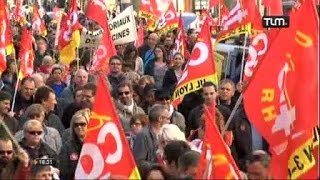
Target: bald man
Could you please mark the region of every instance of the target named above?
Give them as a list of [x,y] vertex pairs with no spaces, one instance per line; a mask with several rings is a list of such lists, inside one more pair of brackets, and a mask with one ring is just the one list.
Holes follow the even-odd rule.
[[74,92],[75,88],[82,87],[88,83],[88,73],[83,69],[79,69],[75,74],[73,81],[68,87],[64,89],[61,95],[61,98],[64,99],[67,104],[70,104],[74,102]]
[[143,59],[144,67],[145,68],[147,64],[154,60],[155,56],[154,51],[154,49],[159,40],[159,38],[157,34],[156,33],[153,33],[149,34],[148,38],[145,44],[138,48],[139,56]]

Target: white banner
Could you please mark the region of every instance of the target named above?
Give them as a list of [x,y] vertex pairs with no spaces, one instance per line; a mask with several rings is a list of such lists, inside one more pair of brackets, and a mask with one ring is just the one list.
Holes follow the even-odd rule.
[[81,33],[81,36],[80,47],[85,47],[94,48],[98,46],[103,33],[103,29],[101,29],[94,31],[89,31],[85,28],[84,27]]
[[128,43],[131,42],[135,41],[137,38],[137,29],[134,16],[133,10],[133,6],[129,6],[129,7],[119,14],[109,22],[109,28],[111,33],[111,37],[115,45]]

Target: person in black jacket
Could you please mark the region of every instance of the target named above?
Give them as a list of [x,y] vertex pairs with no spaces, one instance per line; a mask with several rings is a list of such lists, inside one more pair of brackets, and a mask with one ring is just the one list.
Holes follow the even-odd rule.
[[[24,133],[24,137],[19,143],[22,148],[28,153],[30,159],[34,161],[40,158],[52,158],[56,160],[58,159],[58,157],[55,151],[51,149],[48,145],[41,140],[41,136],[43,132],[43,127],[40,121],[36,120],[29,120],[24,124],[23,129]],[[56,162],[55,167],[58,167],[59,162]]]
[[15,98],[14,110],[13,110],[15,113],[15,115],[18,119],[23,114],[26,108],[30,106],[33,102],[33,96],[35,92],[35,82],[33,78],[29,77],[26,77],[22,79],[21,84],[21,88],[19,92],[17,94]]
[[163,80],[163,89],[169,90],[170,94],[172,95],[174,90],[177,83],[180,79],[182,75],[184,69],[185,60],[182,54],[178,52],[178,53],[175,54],[173,60],[174,58],[174,67],[167,70]]
[[81,110],[76,112],[73,116],[71,120],[71,136],[72,136],[68,142],[66,142],[64,146],[63,146],[59,155],[60,168],[60,176],[62,180],[67,180],[74,179],[75,172],[78,162],[83,144],[83,141],[85,136],[87,132],[87,126],[89,122],[89,110],[85,109],[87,110]]

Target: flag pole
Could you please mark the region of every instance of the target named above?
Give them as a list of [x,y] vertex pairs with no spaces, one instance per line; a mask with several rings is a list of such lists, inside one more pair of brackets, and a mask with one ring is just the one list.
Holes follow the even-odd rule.
[[19,72],[20,66],[19,64],[19,69],[18,67],[18,64],[16,58],[14,58],[14,60],[15,64],[17,68],[16,72],[17,71],[17,80],[16,82],[14,94],[11,107],[11,112],[14,112],[14,107],[15,105],[17,92],[20,78],[19,76]]
[[0,116],[0,126],[2,126],[7,134],[8,134],[9,137],[12,141],[13,145],[15,145],[17,149],[21,149],[21,147],[14,136],[12,134],[7,126],[4,122],[3,119],[4,119],[3,116]]
[[53,58],[55,58],[57,51],[56,53],[58,44],[60,33],[61,24],[62,16],[62,12],[60,8],[59,7],[58,15],[58,19],[56,33],[55,35],[54,48],[55,49],[53,53]]
[[245,32],[245,37],[243,47],[242,58],[241,63],[242,61],[241,66],[241,70],[240,79],[240,83],[241,83],[243,78],[244,64],[245,56],[246,52],[247,40],[248,36],[248,32]]

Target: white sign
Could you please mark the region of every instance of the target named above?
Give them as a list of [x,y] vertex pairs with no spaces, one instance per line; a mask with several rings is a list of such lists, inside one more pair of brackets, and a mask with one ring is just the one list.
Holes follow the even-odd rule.
[[98,46],[103,33],[103,29],[101,29],[94,31],[88,31],[87,29],[83,28],[81,35],[81,38],[80,47],[85,47],[94,48]]
[[109,28],[111,33],[111,37],[115,45],[128,43],[131,42],[135,41],[138,37],[137,36],[137,29],[134,16],[133,7],[134,6],[129,6],[129,7],[119,14],[109,22]]

